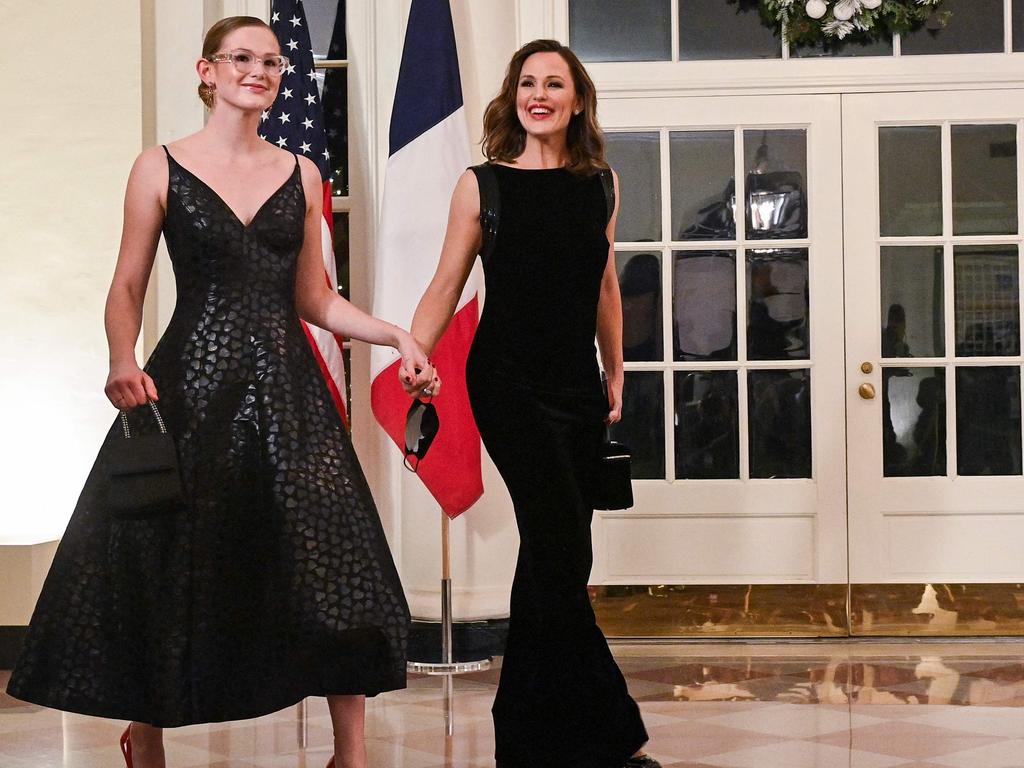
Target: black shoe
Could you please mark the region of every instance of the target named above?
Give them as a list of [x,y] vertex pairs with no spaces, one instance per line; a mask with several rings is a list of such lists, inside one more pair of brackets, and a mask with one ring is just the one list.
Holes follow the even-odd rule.
[[650,756],[645,754],[646,755],[632,757],[627,760],[623,768],[662,768],[661,764]]

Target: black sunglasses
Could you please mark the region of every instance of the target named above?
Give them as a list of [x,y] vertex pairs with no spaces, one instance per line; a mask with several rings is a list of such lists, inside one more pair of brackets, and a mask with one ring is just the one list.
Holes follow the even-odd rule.
[[425,401],[416,399],[407,412],[405,432],[405,453],[404,464],[412,472],[417,472],[419,462],[423,459],[439,430],[439,418],[435,407],[429,399]]

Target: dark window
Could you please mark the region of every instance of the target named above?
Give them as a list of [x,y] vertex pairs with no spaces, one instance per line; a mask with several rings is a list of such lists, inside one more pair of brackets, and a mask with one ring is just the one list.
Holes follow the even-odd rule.
[[570,45],[581,60],[590,62],[609,61],[646,61],[671,59],[671,13],[670,0],[569,0]]

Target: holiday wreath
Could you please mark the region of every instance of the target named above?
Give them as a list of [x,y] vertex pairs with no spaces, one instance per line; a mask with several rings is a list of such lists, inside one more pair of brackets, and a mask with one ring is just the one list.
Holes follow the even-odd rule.
[[[895,34],[906,34],[926,25],[932,29],[944,28],[952,13],[940,10],[942,0],[759,0],[757,6],[765,23],[776,28],[791,43],[797,45],[814,45],[818,43],[845,39],[850,36],[865,43],[887,39]],[[741,6],[749,7],[752,3],[738,0]]]

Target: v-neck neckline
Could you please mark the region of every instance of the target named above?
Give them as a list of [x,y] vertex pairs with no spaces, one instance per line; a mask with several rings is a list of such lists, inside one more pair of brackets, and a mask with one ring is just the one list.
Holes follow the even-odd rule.
[[255,222],[265,208],[288,184],[294,177],[299,168],[297,160],[292,170],[288,176],[263,202],[256,210],[247,223],[243,222],[241,218],[218,191],[199,176],[176,160],[165,146],[165,151],[169,159],[180,169],[204,186],[220,203],[243,229],[249,229]]

